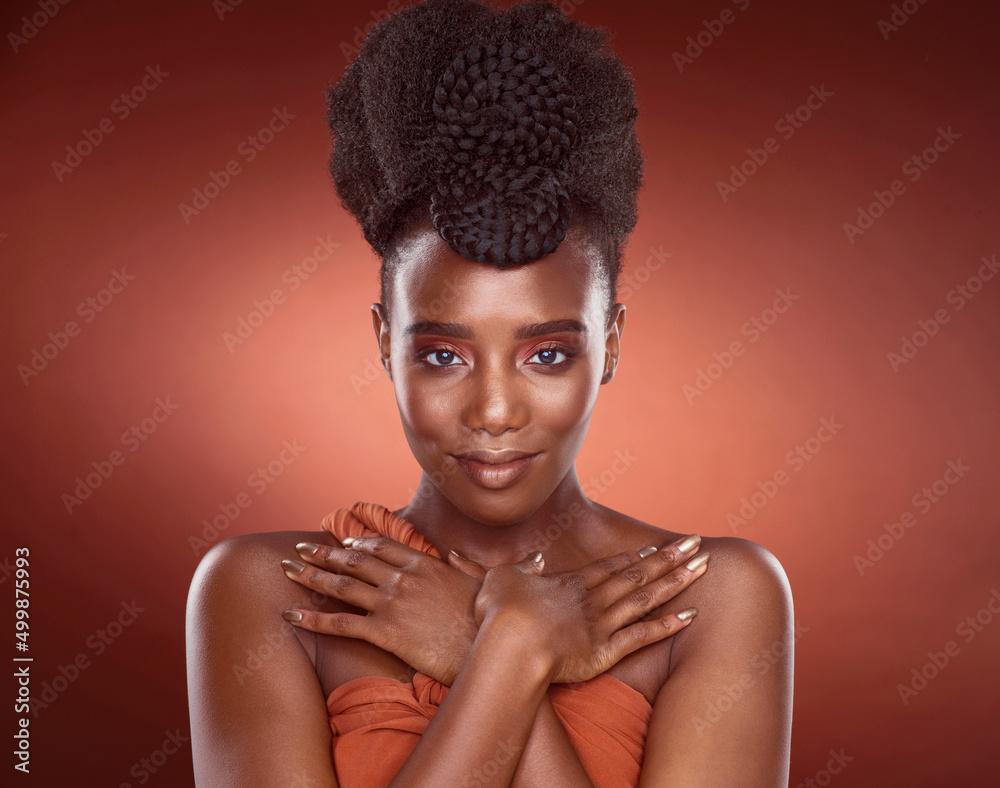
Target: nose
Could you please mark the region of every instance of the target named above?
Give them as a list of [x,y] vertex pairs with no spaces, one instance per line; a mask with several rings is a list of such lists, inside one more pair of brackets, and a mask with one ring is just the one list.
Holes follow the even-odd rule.
[[463,415],[463,422],[471,430],[482,430],[494,436],[498,436],[509,430],[521,429],[528,423],[530,411],[525,381],[519,379],[514,371],[499,361],[480,363],[467,378],[468,388]]

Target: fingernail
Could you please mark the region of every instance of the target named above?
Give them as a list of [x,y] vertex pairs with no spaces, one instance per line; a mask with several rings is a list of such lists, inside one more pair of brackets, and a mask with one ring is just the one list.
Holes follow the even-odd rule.
[[699,535],[695,534],[684,539],[678,546],[678,550],[683,553],[691,552],[694,548],[700,544],[701,538]]
[[657,552],[657,548],[654,546],[647,546],[638,551],[641,558],[645,558]]
[[543,557],[541,552],[536,552],[529,556],[530,561],[537,564],[542,562]]
[[705,552],[700,554],[686,563],[685,566],[689,571],[695,571],[704,565],[708,561],[710,553]]
[[315,555],[318,550],[319,545],[312,543],[304,542],[296,545],[296,550],[303,554],[310,555]]
[[297,574],[301,573],[305,569],[305,565],[298,561],[285,559],[281,563],[286,573]]
[[696,608],[689,608],[682,611],[677,614],[677,618],[682,621],[686,621],[696,616],[698,612]]
[[458,553],[454,550],[450,550],[449,552],[456,557],[462,560],[466,560]]
[[296,610],[286,610],[282,613],[282,617],[287,621],[294,622],[298,622],[302,620],[302,613]]
[[355,539],[353,536],[349,536],[342,541],[342,545],[346,548],[351,546]]

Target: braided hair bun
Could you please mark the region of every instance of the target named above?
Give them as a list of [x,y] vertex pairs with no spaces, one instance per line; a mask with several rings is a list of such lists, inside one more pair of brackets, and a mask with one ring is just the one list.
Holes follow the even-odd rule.
[[386,264],[393,242],[418,221],[429,219],[446,243],[464,257],[503,268],[537,259],[558,249],[576,215],[603,252],[613,292],[623,246],[636,221],[636,195],[641,182],[642,160],[634,128],[637,113],[631,80],[623,64],[606,50],[607,33],[566,18],[551,1],[529,0],[502,12],[472,0],[428,0],[392,15],[375,26],[341,80],[327,91],[328,120],[334,141],[330,169],[343,204],[359,220],[366,239],[383,259],[383,302],[386,294]]
[[437,169],[431,201],[431,214],[434,226],[449,245],[463,256],[503,267],[532,260],[554,251],[565,237],[572,212],[569,196],[563,185],[566,175],[557,169],[577,139],[575,100],[567,94],[565,81],[538,56],[507,42],[500,45],[473,46],[456,58],[442,74],[435,91],[433,106],[437,135],[433,140]]

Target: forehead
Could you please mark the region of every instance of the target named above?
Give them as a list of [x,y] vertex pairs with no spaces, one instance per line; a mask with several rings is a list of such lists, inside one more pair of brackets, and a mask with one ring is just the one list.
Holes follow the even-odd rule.
[[453,320],[471,323],[497,319],[530,321],[572,316],[597,318],[601,313],[605,289],[602,284],[600,259],[597,250],[582,237],[571,234],[555,252],[538,260],[504,269],[465,258],[450,248],[431,226],[411,236],[397,249],[397,268],[392,286],[393,310],[406,322],[416,319],[443,320],[444,315]]

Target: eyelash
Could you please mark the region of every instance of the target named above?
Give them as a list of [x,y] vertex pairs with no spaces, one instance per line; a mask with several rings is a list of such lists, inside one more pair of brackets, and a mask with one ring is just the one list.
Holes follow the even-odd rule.
[[[541,353],[552,351],[563,354],[566,358],[562,361],[549,364],[537,363],[533,366],[553,368],[560,368],[568,364],[576,354],[575,350],[559,344],[550,344],[536,350],[530,358],[533,358]],[[439,353],[448,353],[459,359],[460,355],[448,347],[433,347],[425,349],[417,354],[417,358],[426,366],[438,369],[461,365],[456,363],[450,364],[435,364],[425,360],[430,356]]]

